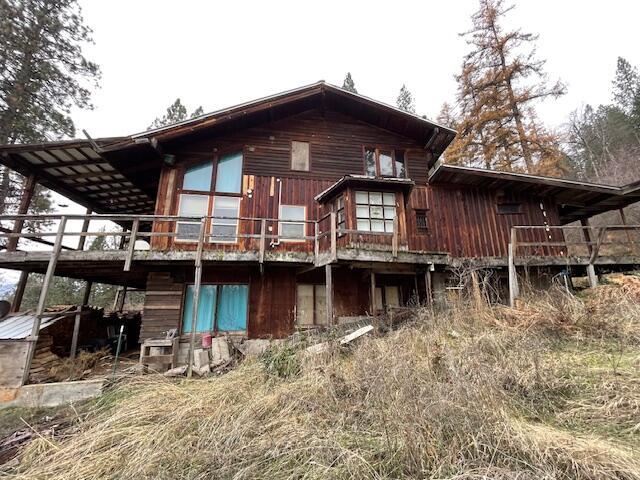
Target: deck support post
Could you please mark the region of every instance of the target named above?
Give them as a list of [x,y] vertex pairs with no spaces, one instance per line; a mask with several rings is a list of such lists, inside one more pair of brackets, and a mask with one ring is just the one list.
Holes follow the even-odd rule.
[[429,265],[429,268],[426,270],[425,275],[425,287],[426,299],[427,305],[431,306],[433,305],[432,284],[432,270],[431,272],[432,265]]
[[588,219],[581,219],[580,222],[581,222],[583,237],[586,243],[589,256],[589,262],[586,268],[586,272],[588,277],[590,287],[594,288],[598,286],[598,279],[593,262],[595,260],[594,255],[594,251],[597,256],[598,245],[595,251],[592,243],[591,230]]
[[[17,214],[24,215],[28,213],[28,209],[30,205],[36,186],[36,176],[33,173],[24,179],[23,189]],[[6,252],[14,251],[17,249],[19,238],[17,237],[10,237],[7,241]],[[24,219],[16,219],[11,233],[21,233],[24,223]]]
[[57,263],[62,247],[63,238],[67,220],[65,216],[61,216],[60,221],[55,239],[54,245],[44,278],[42,286],[36,311],[36,317],[33,323],[31,334],[28,338],[29,344],[29,349],[22,381],[23,385],[28,381],[30,369],[36,345],[38,339],[41,322],[44,312],[46,299],[55,271]]
[[[81,233],[87,233],[89,227],[90,221],[89,217],[92,213],[92,209],[88,208],[87,207],[86,212],[87,217],[84,218],[83,223],[81,229]],[[77,250],[83,251],[85,246],[86,240],[86,235],[80,235],[78,242]]]
[[331,229],[330,230],[331,235],[330,239],[331,251],[331,261],[337,261],[337,225],[336,223],[337,219],[337,215],[335,211],[332,211],[330,214]]
[[515,302],[520,293],[519,288],[517,274],[517,270],[515,264],[515,257],[517,245],[517,236],[516,229],[512,227],[511,230],[511,240],[508,246],[508,267],[509,289],[509,304],[511,308],[515,307]]
[[206,226],[206,218],[201,218],[200,227],[195,262],[195,273],[194,284],[193,303],[191,319],[191,329],[189,347],[188,357],[187,378],[191,378],[193,370],[196,329],[199,299],[201,287],[202,271],[202,258],[204,241]]
[[12,312],[17,312],[20,310],[22,301],[26,287],[28,279],[29,273],[28,271],[22,271],[15,291],[11,309]]
[[[625,230],[629,247],[631,253],[637,253],[637,249],[636,246],[633,241],[630,230],[628,229]],[[626,218],[626,215],[624,211],[624,208],[620,208],[619,211],[622,223],[625,227],[628,226]]]
[[82,308],[88,304],[91,291],[92,287],[92,281],[87,281],[84,292],[83,299],[81,304],[78,308],[75,315],[73,332],[72,335],[72,340],[70,350],[70,358],[74,359],[76,355],[79,332],[81,320]]
[[[140,222],[139,218],[135,218],[130,231],[128,249],[127,255],[124,266],[124,271],[130,271],[134,253],[135,253],[135,244]],[[123,234],[123,238],[125,237]]]
[[334,323],[334,292],[332,274],[332,268],[333,268],[331,264],[325,265],[325,270],[326,302],[326,322],[327,326],[332,326]]
[[371,269],[370,276],[370,306],[371,314],[374,318],[376,315],[376,285],[375,272]]

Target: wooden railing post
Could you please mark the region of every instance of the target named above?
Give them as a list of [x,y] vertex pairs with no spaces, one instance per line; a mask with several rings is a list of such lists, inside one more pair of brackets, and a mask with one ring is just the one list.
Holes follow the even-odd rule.
[[29,373],[39,334],[40,327],[45,307],[46,299],[55,271],[57,263],[62,247],[63,238],[66,225],[66,216],[61,216],[60,221],[55,239],[54,245],[43,282],[36,311],[36,315],[33,323],[30,337],[28,338],[29,344],[29,351],[23,377],[23,384],[28,381]]
[[128,250],[127,256],[125,260],[124,271],[130,271],[132,261],[135,249],[135,244],[138,231],[139,227],[139,218],[135,218],[133,221],[132,227],[130,231]]
[[191,328],[189,348],[188,358],[187,377],[191,379],[194,360],[194,353],[198,306],[201,287],[202,269],[202,258],[204,241],[206,226],[206,218],[201,219],[195,262],[194,292],[193,295],[193,305],[191,317]]
[[330,212],[331,232],[331,239],[330,237],[331,245],[331,261],[337,261],[337,228],[336,221],[337,217],[336,212]]
[[[28,213],[28,209],[35,190],[36,182],[36,176],[32,174],[29,177],[25,178],[23,191],[17,213],[20,215],[24,215]],[[15,251],[18,245],[19,237],[12,237],[7,240],[6,252]],[[24,219],[16,219],[11,233],[21,233],[24,223]]]
[[318,265],[319,259],[319,252],[320,248],[319,241],[319,223],[317,220],[314,224],[314,265]]
[[398,252],[398,220],[396,215],[393,219],[393,226],[392,247],[392,257],[397,260]]

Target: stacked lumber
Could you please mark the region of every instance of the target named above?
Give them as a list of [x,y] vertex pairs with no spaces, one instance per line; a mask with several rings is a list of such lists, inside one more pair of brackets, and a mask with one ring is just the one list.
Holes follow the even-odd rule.
[[50,377],[49,372],[52,367],[59,365],[62,359],[52,351],[53,341],[53,337],[50,335],[43,335],[41,334],[38,339],[29,374],[31,382],[38,381],[46,381]]

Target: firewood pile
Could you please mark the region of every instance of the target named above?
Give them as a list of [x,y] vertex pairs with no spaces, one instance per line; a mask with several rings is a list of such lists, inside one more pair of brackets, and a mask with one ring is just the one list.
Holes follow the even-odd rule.
[[29,374],[29,379],[31,383],[37,383],[49,380],[50,376],[49,372],[53,367],[57,367],[62,363],[63,359],[57,355],[52,351],[53,343],[53,338],[51,335],[41,334],[37,343]]

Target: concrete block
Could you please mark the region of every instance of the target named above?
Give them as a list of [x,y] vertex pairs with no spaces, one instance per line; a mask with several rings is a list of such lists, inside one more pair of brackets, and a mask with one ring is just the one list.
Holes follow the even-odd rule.
[[230,360],[231,356],[227,339],[224,337],[216,337],[212,339],[211,351],[212,363],[216,365],[223,363]]
[[27,385],[20,387],[14,400],[10,402],[0,404],[0,408],[17,406],[34,408],[49,407],[53,407],[82,401],[101,396],[105,381],[104,379],[90,380]]

